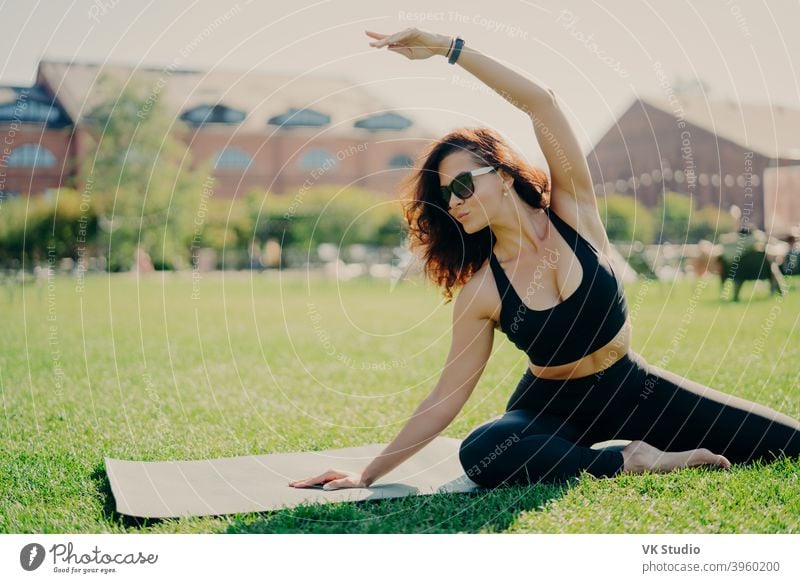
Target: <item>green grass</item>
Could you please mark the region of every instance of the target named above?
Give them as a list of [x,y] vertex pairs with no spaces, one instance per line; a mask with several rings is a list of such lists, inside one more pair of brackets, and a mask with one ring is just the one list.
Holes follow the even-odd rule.
[[[4,320],[0,358],[0,388],[3,410],[0,416],[0,533],[197,532],[523,532],[527,533],[800,532],[800,462],[786,459],[719,472],[696,468],[665,475],[626,475],[602,481],[585,474],[569,484],[506,487],[477,495],[446,495],[304,507],[283,511],[192,519],[140,521],[116,515],[103,464],[104,456],[143,460],[198,459],[344,447],[391,440],[418,403],[434,386],[449,348],[452,304],[443,305],[432,286],[409,282],[390,292],[385,281],[315,282],[309,289],[304,278],[242,274],[206,275],[194,285],[189,276],[158,275],[137,280],[129,275],[91,277],[79,292],[73,279],[56,278],[51,289],[46,281],[0,286]],[[800,301],[796,280],[788,298],[768,297],[765,289],[745,285],[740,305],[719,302],[717,281],[704,284],[635,284],[626,289],[634,324],[634,349],[653,363],[723,391],[757,401],[793,417],[800,417],[798,318]],[[473,396],[444,435],[463,438],[473,427],[500,413],[525,367],[524,355],[497,333],[494,354]]]

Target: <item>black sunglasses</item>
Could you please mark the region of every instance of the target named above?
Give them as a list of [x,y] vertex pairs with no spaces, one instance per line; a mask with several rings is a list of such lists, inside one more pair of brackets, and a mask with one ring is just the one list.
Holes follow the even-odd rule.
[[451,196],[451,193],[463,200],[471,197],[474,193],[474,186],[473,177],[485,174],[495,170],[495,167],[488,166],[458,174],[449,185],[441,186],[441,195],[443,204],[447,207]]

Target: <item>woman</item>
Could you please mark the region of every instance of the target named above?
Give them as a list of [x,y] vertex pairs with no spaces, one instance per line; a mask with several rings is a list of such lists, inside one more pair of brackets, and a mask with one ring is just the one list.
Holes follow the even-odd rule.
[[[664,472],[691,466],[729,467],[731,463],[800,455],[800,422],[761,405],[714,390],[650,364],[631,349],[631,326],[622,285],[608,258],[610,247],[597,207],[590,173],[576,138],[552,93],[455,38],[413,28],[391,35],[368,32],[372,44],[417,60],[442,55],[471,73],[528,115],[551,172],[549,177],[528,165],[489,128],[455,130],[428,148],[421,167],[411,178],[411,199],[405,211],[413,244],[425,251],[427,275],[442,286],[449,302],[454,287],[462,287],[454,304],[452,345],[440,380],[395,439],[360,473],[333,470],[289,484],[298,488],[323,483],[325,489],[367,487],[422,448],[450,424],[470,396],[489,358],[496,327],[531,358],[503,414],[476,428],[461,444],[460,460],[468,477],[484,486],[566,479],[586,471],[595,477],[612,477],[621,473]],[[634,440],[622,449],[591,449],[593,443],[613,439]]]

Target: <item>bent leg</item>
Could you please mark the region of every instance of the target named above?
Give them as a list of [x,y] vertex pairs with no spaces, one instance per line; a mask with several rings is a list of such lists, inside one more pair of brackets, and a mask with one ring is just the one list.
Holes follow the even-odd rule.
[[800,422],[763,405],[721,392],[656,366],[650,365],[643,393],[644,398],[637,411],[640,439],[664,451],[677,451],[700,448],[706,448],[729,459],[733,463],[744,463],[757,459],[773,460],[783,453],[790,457],[800,456]]
[[623,469],[623,457],[619,451],[593,449],[575,444],[580,433],[578,429],[555,416],[539,413],[535,410],[517,409],[510,411],[483,424],[471,432],[461,444],[459,455],[461,463],[468,477],[480,485],[491,487],[504,483],[519,483],[528,484],[546,481],[562,480],[579,475],[582,469],[597,477],[612,477]]

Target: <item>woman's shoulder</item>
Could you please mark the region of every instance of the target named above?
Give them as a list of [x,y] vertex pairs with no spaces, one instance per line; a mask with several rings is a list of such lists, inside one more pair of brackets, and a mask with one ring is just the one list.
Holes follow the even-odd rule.
[[500,299],[488,257],[483,263],[480,268],[475,271],[462,287],[458,294],[458,298],[465,304],[465,308],[479,318],[489,318],[495,320],[499,320],[499,303]]

